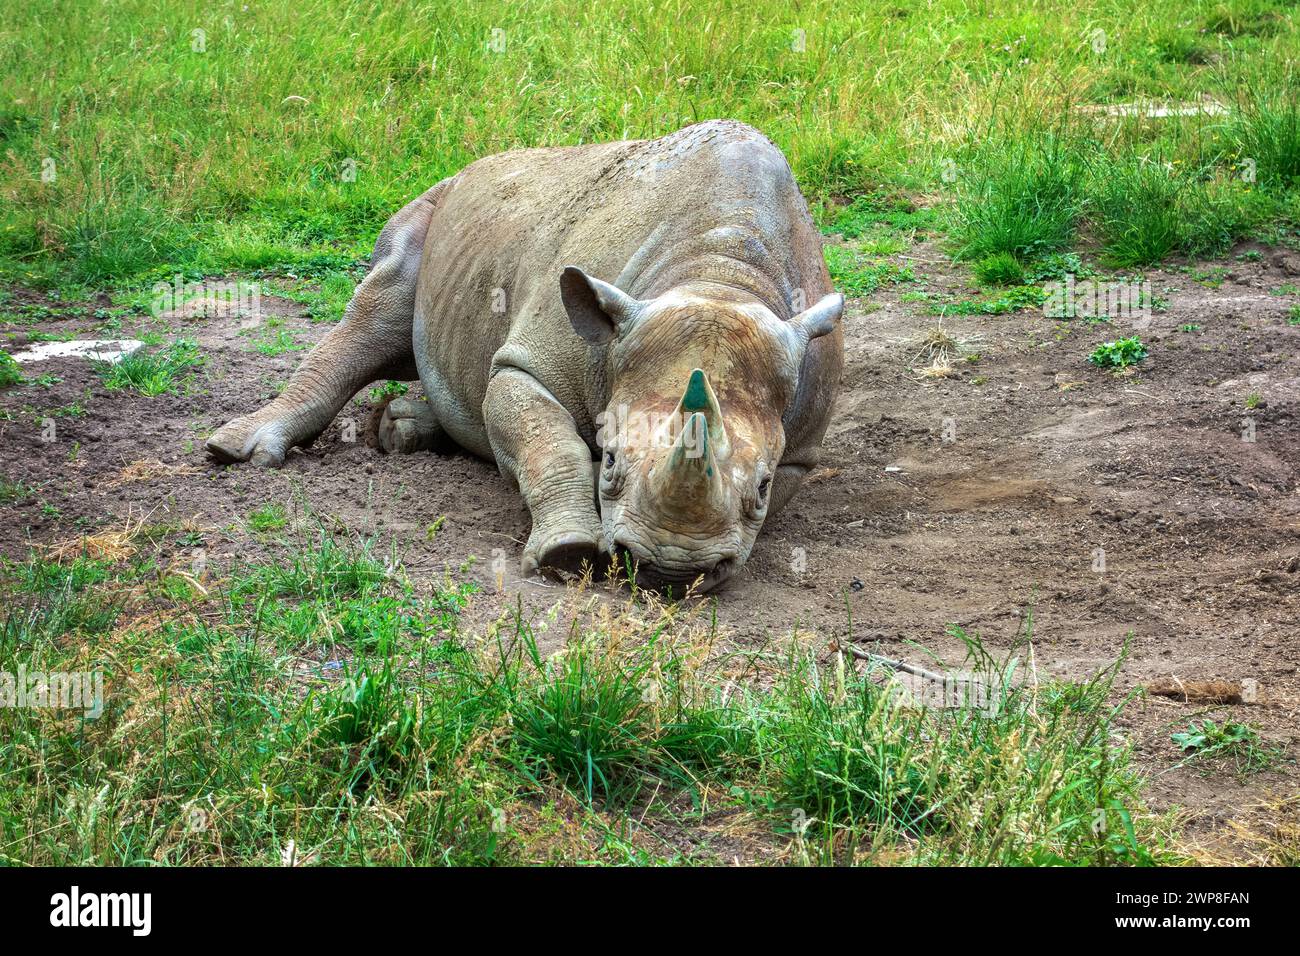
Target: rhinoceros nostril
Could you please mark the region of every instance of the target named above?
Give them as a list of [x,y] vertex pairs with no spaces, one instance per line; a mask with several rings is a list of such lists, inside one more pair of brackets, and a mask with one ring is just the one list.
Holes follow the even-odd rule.
[[631,551],[623,544],[616,542],[613,549],[613,560],[619,569],[625,572],[630,572],[635,565],[636,561]]
[[737,567],[738,561],[738,557],[726,557],[716,563],[709,573],[709,578],[711,582],[718,582],[730,576]]
[[621,538],[615,537],[612,550],[612,562],[622,574],[632,577],[641,568],[647,567],[649,562],[633,545]]

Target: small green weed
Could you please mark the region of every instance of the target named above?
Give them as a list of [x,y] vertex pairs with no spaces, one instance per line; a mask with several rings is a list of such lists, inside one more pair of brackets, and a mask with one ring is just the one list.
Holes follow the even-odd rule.
[[1147,347],[1136,337],[1129,337],[1115,341],[1101,344],[1090,354],[1089,361],[1102,368],[1123,369],[1141,362],[1148,356]]

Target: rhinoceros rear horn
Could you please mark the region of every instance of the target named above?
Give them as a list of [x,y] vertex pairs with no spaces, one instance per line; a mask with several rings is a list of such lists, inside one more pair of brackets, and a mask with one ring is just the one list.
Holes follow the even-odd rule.
[[567,266],[560,276],[561,299],[575,331],[588,343],[597,345],[606,344],[617,336],[626,332],[641,311],[642,303],[613,286],[590,276],[577,267]]

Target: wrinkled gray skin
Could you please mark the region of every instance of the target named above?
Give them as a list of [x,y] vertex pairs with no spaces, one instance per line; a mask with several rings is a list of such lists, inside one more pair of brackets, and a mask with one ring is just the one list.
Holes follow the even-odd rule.
[[[519,487],[534,521],[522,558],[523,570],[573,570],[605,553],[636,567],[639,580],[657,587],[714,586],[743,564],[765,519],[785,505],[816,462],[840,378],[842,297],[832,292],[815,229],[783,155],[756,130],[734,121],[710,121],[656,140],[510,152],[482,159],[434,187],[394,215],[378,237],[370,271],[356,291],[343,320],[306,358],[283,393],[264,408],[221,427],[206,444],[218,460],[278,467],[291,447],[311,443],[359,389],[377,379],[421,379],[428,400],[390,402],[378,424],[378,443],[387,451],[415,451],[449,439],[496,464]],[[656,426],[628,430],[622,420]]]

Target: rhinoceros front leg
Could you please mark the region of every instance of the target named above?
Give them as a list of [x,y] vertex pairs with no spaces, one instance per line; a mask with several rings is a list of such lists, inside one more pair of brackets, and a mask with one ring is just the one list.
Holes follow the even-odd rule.
[[802,485],[810,470],[807,466],[801,465],[780,464],[776,470],[769,496],[767,515],[769,519],[782,510]]
[[572,416],[539,381],[516,367],[500,370],[489,383],[483,406],[489,440],[500,471],[516,482],[532,516],[532,529],[520,563],[525,576],[541,569],[579,573],[586,562],[597,568],[602,549],[602,531],[594,492],[592,454],[576,430]]

